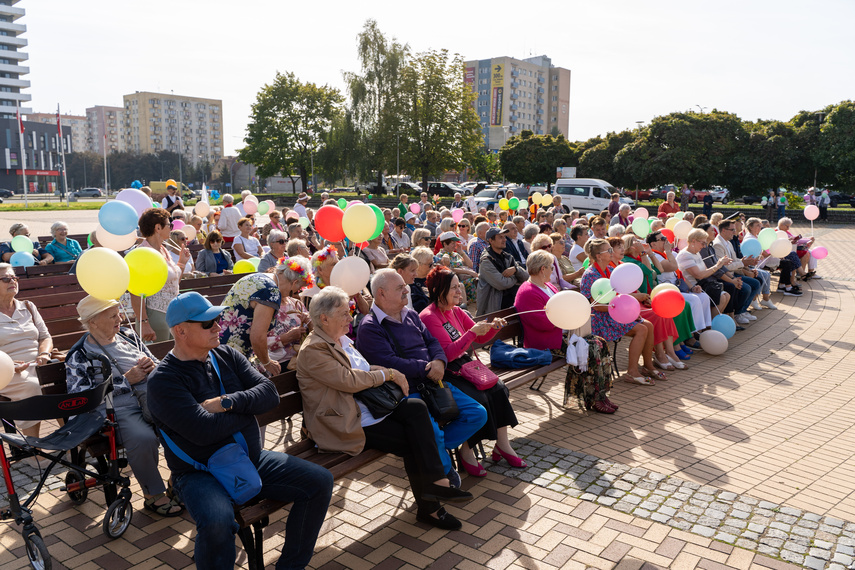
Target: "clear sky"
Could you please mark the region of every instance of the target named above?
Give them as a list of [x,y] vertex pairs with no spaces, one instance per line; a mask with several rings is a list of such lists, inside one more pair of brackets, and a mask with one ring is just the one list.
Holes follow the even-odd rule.
[[122,94],[149,91],[223,99],[225,149],[228,155],[241,147],[251,105],[260,87],[271,81],[277,71],[293,71],[300,80],[343,88],[342,71],[357,71],[356,38],[367,18],[377,19],[380,29],[418,51],[445,48],[470,60],[504,56],[519,58],[545,54],[558,66],[571,69],[570,140],[583,140],[599,134],[631,128],[658,115],[700,107],[731,111],[745,119],[788,119],[801,110],[814,110],[855,96],[855,0],[646,0],[497,0],[486,2],[434,0],[428,2],[328,0],[324,1],[226,0],[23,0],[27,33],[33,111],[52,112],[60,102],[63,113],[84,115],[86,106],[122,104]]

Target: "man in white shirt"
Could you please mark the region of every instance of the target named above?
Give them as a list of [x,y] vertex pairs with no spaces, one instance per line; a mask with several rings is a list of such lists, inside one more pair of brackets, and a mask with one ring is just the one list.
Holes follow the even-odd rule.
[[738,324],[743,324],[758,319],[746,311],[751,303],[760,292],[762,287],[761,283],[756,277],[756,272],[746,268],[742,260],[738,258],[730,241],[734,234],[734,225],[732,220],[723,220],[719,225],[719,232],[713,241],[713,245],[716,255],[719,259],[726,257],[732,260],[730,264],[725,265],[725,268],[741,278],[741,285],[737,285],[737,289],[748,286],[751,290],[743,306],[735,308],[735,319]]
[[184,205],[181,196],[178,194],[176,185],[171,184],[167,186],[167,196],[164,197],[161,205],[171,216],[173,210],[177,209],[184,210]]
[[307,193],[300,193],[297,199],[297,201],[292,210],[297,212],[299,217],[303,217],[307,218],[306,205],[309,199]]
[[400,249],[406,252],[410,251],[411,244],[409,235],[405,232],[406,222],[403,218],[398,218],[395,223],[395,229],[390,234],[390,238],[392,241],[395,249]]
[[223,208],[220,213],[218,228],[223,237],[225,242],[229,243],[233,242],[234,238],[240,235],[240,231],[238,228],[238,221],[243,217],[238,209],[234,205],[234,197],[230,194],[224,194],[222,198],[223,204]]

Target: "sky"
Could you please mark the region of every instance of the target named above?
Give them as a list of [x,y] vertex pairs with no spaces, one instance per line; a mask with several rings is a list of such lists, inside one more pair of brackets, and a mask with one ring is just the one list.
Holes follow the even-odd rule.
[[368,18],[377,20],[380,30],[418,52],[443,48],[468,60],[507,56],[520,59],[547,54],[555,66],[571,69],[570,141],[637,127],[637,123],[676,111],[716,109],[731,112],[746,120],[767,119],[788,120],[800,110],[814,110],[855,97],[855,3],[851,0],[678,0],[564,0],[469,2],[438,0],[427,2],[325,0],[320,2],[253,0],[148,0],[142,3],[111,0],[23,0],[28,46],[32,102],[34,112],[54,112],[58,102],[64,114],[85,114],[85,108],[96,105],[122,106],[122,95],[145,90],[223,100],[225,152],[231,155],[242,146],[250,108],[260,88],[274,79],[276,72],[293,72],[300,80],[344,89],[343,72],[359,72],[356,50],[357,36]]

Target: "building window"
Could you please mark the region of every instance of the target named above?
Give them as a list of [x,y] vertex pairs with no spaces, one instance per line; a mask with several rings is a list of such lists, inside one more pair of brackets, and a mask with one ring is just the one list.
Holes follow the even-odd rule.
[[552,96],[552,100],[553,102],[557,102],[558,98],[557,96]]
[[558,86],[554,85],[552,87],[552,91],[555,92],[558,90]]
[[552,81],[557,81],[558,79],[558,75],[556,74],[555,73],[552,77]]

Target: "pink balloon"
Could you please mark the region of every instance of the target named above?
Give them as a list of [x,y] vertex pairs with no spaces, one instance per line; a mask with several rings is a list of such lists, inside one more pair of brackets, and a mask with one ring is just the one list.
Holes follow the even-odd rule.
[[820,260],[826,258],[828,255],[828,251],[826,247],[822,246],[818,246],[810,250],[810,254],[812,255],[814,259]]
[[804,208],[804,215],[806,219],[812,221],[819,217],[819,208],[815,205],[809,205]]
[[363,202],[358,200],[353,200],[349,202],[348,203],[345,209],[346,210],[350,208],[350,207],[356,205],[363,204]]
[[636,218],[637,217],[647,219],[650,215],[647,209],[643,207],[641,207],[636,210],[634,214]]
[[644,277],[642,271],[637,265],[630,263],[623,263],[613,270],[610,277],[610,283],[613,289],[619,293],[626,294],[637,292],[643,281]]
[[464,216],[464,211],[460,208],[452,210],[452,218],[455,223],[459,223],[462,220]]
[[173,220],[172,223],[172,229],[174,230],[178,230],[182,229],[185,225],[185,222],[184,222],[180,220]]
[[264,202],[268,204],[268,212],[276,209],[276,205],[274,201],[272,200],[265,200]]
[[571,224],[571,227],[576,225],[580,220],[580,218],[576,218],[578,219],[574,219]]
[[640,304],[632,295],[620,294],[613,298],[609,303],[608,311],[611,317],[616,321],[623,324],[631,323],[639,317],[640,311]]
[[412,203],[409,208],[411,212],[415,214],[419,214],[421,209],[418,203]]
[[683,250],[687,247],[688,243],[689,242],[685,239],[679,239],[677,244],[677,248],[682,251]]
[[258,201],[248,200],[248,199],[243,201],[244,211],[248,214],[256,214],[258,210]]

